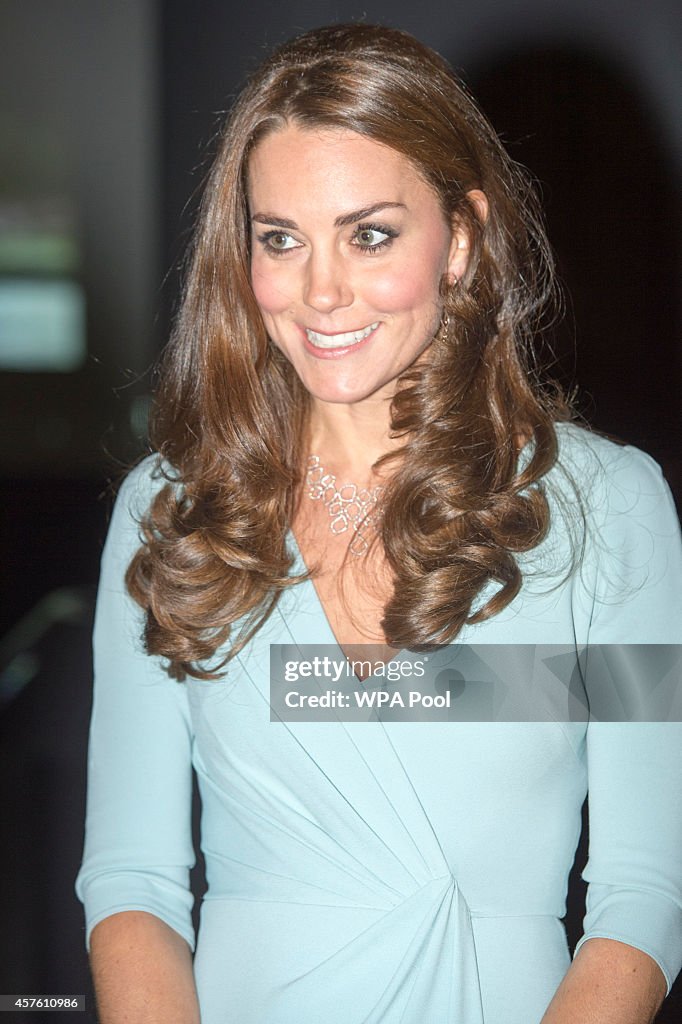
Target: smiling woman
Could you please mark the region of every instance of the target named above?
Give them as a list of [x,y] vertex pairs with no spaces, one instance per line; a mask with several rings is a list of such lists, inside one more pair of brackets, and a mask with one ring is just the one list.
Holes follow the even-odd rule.
[[[187,559],[169,489],[159,492],[148,522],[148,548],[141,549],[127,576],[133,595],[145,607],[152,564],[155,592],[172,594],[173,617],[148,615],[145,636],[149,651],[169,658],[175,672],[211,677],[254,636],[283,591],[296,582],[288,533],[292,529],[338,638],[392,646],[451,641],[470,617],[485,618],[507,606],[522,585],[516,555],[539,544],[550,518],[541,479],[557,459],[554,424],[570,415],[558,392],[540,388],[527,372],[536,333],[553,306],[551,260],[533,190],[443,60],[402,32],[355,26],[319,31],[279,50],[246,87],[232,111],[204,197],[186,293],[168,353],[157,404],[155,444],[192,496],[186,512],[201,507],[203,557]],[[328,530],[339,500],[326,503],[332,519],[305,498],[307,469],[314,456],[332,479],[364,491],[382,487],[381,539],[361,568],[347,563],[348,537]],[[349,519],[348,531],[363,530],[363,516]],[[220,565],[233,564],[246,571],[224,575]],[[527,455],[521,471],[517,455],[525,443]],[[342,597],[346,584],[355,591],[351,602]]]
[[441,286],[451,287],[467,267],[469,245],[466,236],[448,223],[437,196],[406,158],[389,148],[355,133],[336,131],[319,132],[290,125],[264,137],[250,158],[248,195],[254,233],[251,264],[253,290],[271,340],[289,360],[312,399],[312,417],[324,417],[319,402],[356,404],[371,399],[385,435],[398,378],[431,346],[442,316]]
[[[680,871],[682,748],[679,724],[588,722],[532,708],[533,721],[471,720],[457,694],[488,691],[477,674],[434,692],[449,717],[441,721],[346,721],[340,700],[331,719],[299,722],[274,713],[268,673],[283,651],[286,665],[344,664],[376,690],[416,651],[439,644],[560,645],[569,652],[571,692],[586,644],[671,644],[679,626],[682,547],[669,493],[656,465],[641,452],[612,444],[570,423],[569,405],[532,370],[532,345],[552,304],[552,266],[532,188],[443,59],[402,32],[362,24],[318,29],[279,49],[250,80],[230,116],[204,198],[183,302],[162,372],[154,428],[156,452],[129,475],[118,500],[104,557],[95,636],[96,688],[91,740],[87,845],[77,887],[86,907],[101,1022],[314,1024],[647,1024],[682,964]],[[573,965],[561,920],[587,789],[591,825],[588,912]],[[193,859],[189,822],[192,765],[198,775],[208,884],[194,962],[188,872]],[[523,680],[504,679],[512,703]]]

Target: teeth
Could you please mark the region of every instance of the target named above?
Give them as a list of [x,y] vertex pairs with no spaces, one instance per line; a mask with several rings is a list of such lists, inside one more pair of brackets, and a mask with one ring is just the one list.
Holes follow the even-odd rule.
[[310,329],[305,329],[307,337],[311,344],[317,347],[327,349],[332,349],[350,346],[362,340],[379,327],[379,321],[361,330],[339,334],[331,335],[320,334]]

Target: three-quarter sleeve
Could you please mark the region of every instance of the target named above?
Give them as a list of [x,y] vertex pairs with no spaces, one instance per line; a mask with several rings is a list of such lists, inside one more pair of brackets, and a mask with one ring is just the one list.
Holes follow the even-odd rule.
[[143,614],[125,591],[124,574],[134,552],[139,546],[139,518],[148,506],[154,490],[153,459],[146,460],[126,479],[118,495],[103,555],[94,629],[94,695],[88,758],[88,789],[84,856],[75,889],[85,907],[87,944],[94,926],[109,915],[126,910],[146,911],[159,917],[195,947],[191,915],[193,900],[189,887],[189,871],[195,860],[191,834],[191,769],[192,735],[185,686],[166,675],[158,659],[145,654],[142,643]]
[[[590,841],[588,862],[583,874],[588,886],[584,934],[575,951],[592,936],[614,939],[641,949],[659,963],[669,990],[682,965],[682,724],[678,722],[592,722],[587,730]],[[682,640],[682,547],[679,524],[670,492],[655,461],[633,448],[620,449],[606,475],[605,518],[595,537],[599,567],[590,642],[601,644],[680,644]]]

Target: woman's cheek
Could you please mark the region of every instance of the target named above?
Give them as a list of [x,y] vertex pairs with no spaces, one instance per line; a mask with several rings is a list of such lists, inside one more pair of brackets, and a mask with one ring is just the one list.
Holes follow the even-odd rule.
[[420,307],[438,302],[438,287],[434,285],[434,276],[430,271],[426,271],[415,262],[409,269],[373,279],[371,291],[371,302],[374,307],[385,312],[402,312],[410,310],[417,311]]
[[255,263],[252,267],[251,278],[253,293],[262,312],[273,314],[282,312],[290,307],[292,299],[291,288],[287,286],[286,274],[274,273],[266,269],[262,269]]

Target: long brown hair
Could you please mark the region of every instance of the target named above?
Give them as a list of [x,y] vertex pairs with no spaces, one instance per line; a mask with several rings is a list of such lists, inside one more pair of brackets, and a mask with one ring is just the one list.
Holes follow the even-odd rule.
[[[467,621],[479,621],[501,611],[517,593],[523,580],[516,556],[537,546],[549,528],[549,510],[541,481],[556,460],[555,420],[568,417],[564,402],[539,387],[528,354],[553,296],[552,261],[529,178],[507,155],[490,125],[442,58],[402,31],[365,25],[342,25],[314,30],[279,48],[252,77],[233,108],[204,194],[181,306],[163,364],[151,437],[169,474],[142,523],[143,541],[127,572],[131,596],[146,610],[146,650],[167,658],[170,674],[212,679],[260,627],[284,589],[299,582],[286,541],[304,452],[309,398],[288,362],[269,341],[251,288],[245,175],[250,152],[265,135],[287,124],[349,130],[393,148],[409,159],[437,195],[447,220],[464,226],[473,244],[465,277],[441,293],[451,326],[422,364],[402,376],[391,408],[393,433],[403,441],[385,497],[380,537],[396,584],[382,620],[388,643],[405,648],[452,640]],[[477,188],[486,194],[490,214],[483,223],[466,194]],[[498,586],[481,608],[475,600],[490,580]],[[519,439],[529,442],[530,456],[519,470]]]

